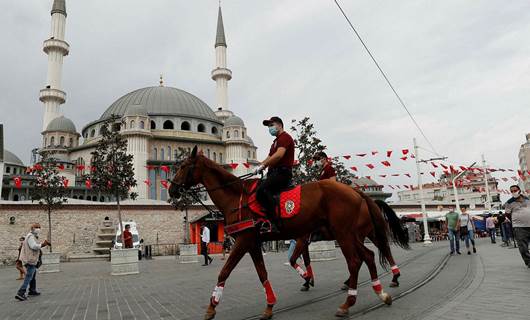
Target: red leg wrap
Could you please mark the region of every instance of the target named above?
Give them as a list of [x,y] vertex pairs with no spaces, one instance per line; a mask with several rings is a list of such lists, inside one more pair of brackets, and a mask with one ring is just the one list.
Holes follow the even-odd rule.
[[311,265],[308,265],[307,267],[306,276],[312,278],[314,277],[313,271]]
[[400,272],[399,268],[395,265],[391,267],[391,270],[394,275],[399,274],[400,274]]
[[267,279],[263,284],[265,291],[267,303],[269,305],[274,305],[276,302],[276,297],[273,290],[271,285],[269,281]]
[[372,286],[374,291],[378,294],[382,291],[382,287],[381,283],[378,279],[374,279],[373,281],[372,279]]
[[302,278],[303,277],[305,276],[305,273],[303,269],[299,265],[295,263],[293,267],[294,267],[294,268]]

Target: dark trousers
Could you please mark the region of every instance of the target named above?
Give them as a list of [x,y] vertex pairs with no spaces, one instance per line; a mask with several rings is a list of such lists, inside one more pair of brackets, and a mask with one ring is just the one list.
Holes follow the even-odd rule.
[[22,285],[18,291],[18,294],[23,295],[25,295],[29,285],[29,292],[36,292],[36,277],[37,269],[35,265],[26,264],[26,274]]
[[210,256],[209,258],[208,251],[208,246],[206,242],[201,241],[201,253],[204,257],[204,264],[209,264]]
[[530,255],[529,251],[530,233],[530,227],[516,227],[514,228],[515,234],[515,239],[517,242],[518,248],[521,255],[526,265],[530,267]]
[[262,181],[256,192],[256,196],[258,201],[264,208],[269,218],[275,219],[274,200],[274,194],[278,194],[281,189],[285,188],[289,185],[292,178],[292,172],[290,168],[272,168],[268,171],[266,179]]

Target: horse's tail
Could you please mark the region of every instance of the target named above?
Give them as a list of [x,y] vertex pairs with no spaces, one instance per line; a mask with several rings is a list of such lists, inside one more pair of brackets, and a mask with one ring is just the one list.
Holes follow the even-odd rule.
[[410,249],[408,235],[405,229],[402,225],[400,220],[395,212],[385,201],[378,200],[373,201],[377,204],[385,216],[391,231],[392,237],[394,242],[402,248],[405,249]]
[[370,216],[372,221],[375,238],[373,242],[379,251],[379,261],[381,266],[386,269],[389,265],[388,261],[391,257],[391,251],[389,243],[389,232],[387,224],[383,215],[380,208],[373,199],[361,191],[357,191],[366,202],[368,206]]

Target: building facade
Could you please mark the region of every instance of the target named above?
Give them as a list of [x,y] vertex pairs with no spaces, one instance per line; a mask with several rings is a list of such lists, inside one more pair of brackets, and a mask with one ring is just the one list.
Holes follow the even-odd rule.
[[526,192],[530,192],[530,132],[526,136],[526,141],[520,147],[518,156],[521,173],[526,178],[519,182],[523,190],[526,190]]

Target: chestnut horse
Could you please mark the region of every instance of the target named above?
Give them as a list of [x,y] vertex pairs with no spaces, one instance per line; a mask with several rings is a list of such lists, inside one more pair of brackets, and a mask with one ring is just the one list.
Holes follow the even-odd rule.
[[[358,219],[359,238],[363,241],[367,236],[379,250],[380,264],[385,268],[390,265],[393,276],[389,287],[395,287],[399,286],[400,271],[392,255],[388,241],[385,241],[383,235],[378,236],[375,232],[382,232],[387,233],[385,225],[389,227],[393,240],[396,244],[405,249],[409,249],[408,237],[402,226],[400,221],[393,209],[386,202],[379,200],[373,200],[360,190],[356,190],[369,205],[369,211],[360,211],[361,216]],[[297,239],[295,248],[291,256],[289,261],[291,265],[300,275],[305,281],[301,288],[301,291],[308,291],[310,286],[314,286],[314,275],[312,270],[308,246],[313,235],[309,235],[302,238]],[[324,227],[316,232],[318,235],[318,241],[323,240],[334,240],[332,236]],[[306,268],[306,272],[296,263],[301,254],[303,256],[304,264]],[[371,275],[377,274],[377,270],[367,263]],[[342,289],[347,290],[349,279],[344,282]]]
[[[226,227],[247,225],[248,227],[233,234],[235,241],[231,254],[219,274],[217,284],[214,289],[204,319],[214,319],[216,312],[215,308],[220,301],[226,281],[232,271],[246,253],[250,254],[260,280],[265,290],[267,306],[260,319],[271,319],[276,298],[267,274],[260,245],[262,241],[291,239],[302,237],[321,227],[325,226],[337,241],[346,260],[350,276],[347,300],[339,306],[335,316],[344,317],[348,315],[348,309],[356,303],[357,293],[358,272],[363,261],[375,265],[374,256],[367,254],[366,249],[357,235],[363,233],[358,230],[357,218],[360,211],[368,211],[367,201],[348,186],[331,180],[308,183],[301,186],[301,196],[300,213],[288,219],[282,219],[280,232],[261,235],[254,222],[261,217],[248,209],[248,181],[242,181],[212,161],[197,152],[196,145],[189,158],[181,164],[169,188],[170,197],[178,199],[186,191],[193,191],[193,186],[200,184],[207,190],[212,201],[223,214]],[[372,279],[374,291],[384,303],[391,304],[392,300],[391,296],[385,292],[377,279]]]

